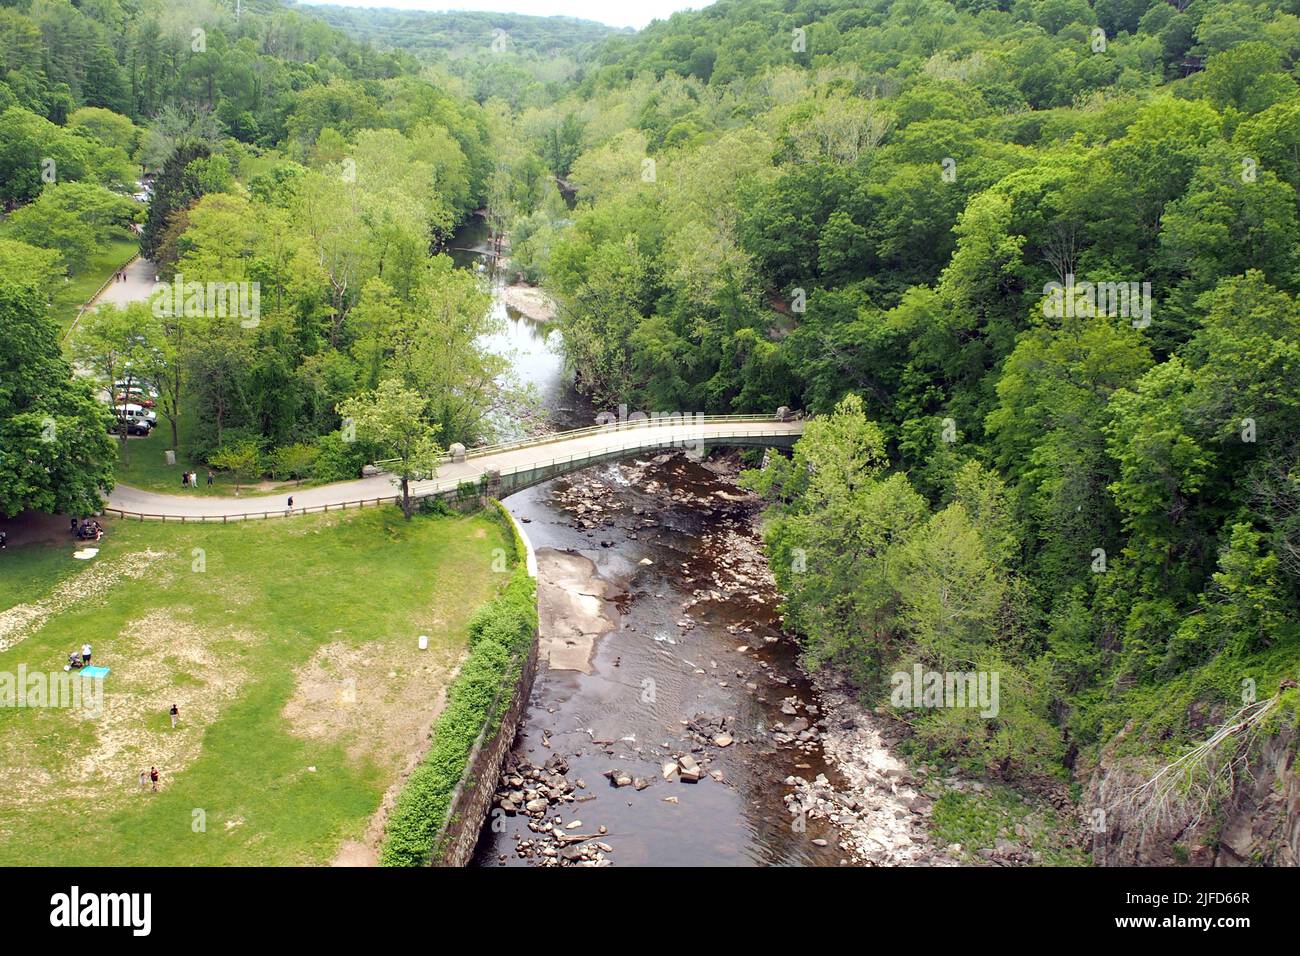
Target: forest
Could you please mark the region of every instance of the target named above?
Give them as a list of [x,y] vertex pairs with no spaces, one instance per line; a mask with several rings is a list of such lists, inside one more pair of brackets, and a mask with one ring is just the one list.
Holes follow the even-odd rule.
[[[112,482],[101,416],[79,381],[68,382],[68,364],[115,382],[129,375],[157,390],[158,423],[188,460],[243,474],[328,480],[355,476],[363,463],[386,455],[365,432],[342,439],[341,404],[364,395],[376,401],[381,378],[400,377],[407,387],[397,398],[427,423],[426,448],[485,437],[487,416],[506,393],[499,361],[478,343],[489,322],[479,282],[436,254],[458,224],[499,195],[532,189],[545,167],[491,143],[507,140],[508,106],[474,101],[459,81],[402,53],[383,53],[283,4],[125,3],[74,6],[63,0],[32,0],[0,7],[0,194],[8,212],[0,226],[0,267],[7,332],[24,345],[7,351],[4,368],[17,374],[1,415],[8,451],[0,484],[0,501],[11,515],[28,507],[90,514]],[[212,281],[259,288],[260,310],[254,320],[235,323],[197,309],[166,314],[146,303],[85,313],[71,335],[44,315],[62,283],[88,275],[99,251],[127,240],[137,245],[163,282]],[[123,436],[118,478],[129,477],[129,445]],[[41,478],[55,458],[68,477]],[[145,183],[148,206],[130,198]]]
[[[209,274],[261,284],[260,323],[157,318],[144,306],[81,328],[76,362],[149,368],[165,417],[204,459],[326,480],[356,476],[376,445],[342,440],[340,407],[407,409],[441,443],[490,439],[489,410],[508,399],[499,366],[478,344],[487,322],[483,287],[434,251],[478,208],[510,239],[512,268],[557,300],[567,362],[596,401],[652,410],[769,413],[784,405],[814,416],[792,458],[774,457],[744,480],[768,500],[765,540],[806,664],[843,672],[869,701],[888,699],[890,674],[911,666],[1000,672],[1006,700],[996,720],[948,709],[913,716],[914,746],[1008,779],[1067,778],[1118,738],[1131,753],[1173,754],[1256,700],[1281,695],[1293,722],[1300,660],[1300,221],[1300,3],[1253,0],[726,0],[597,41],[593,32],[562,48],[563,69],[546,72],[526,30],[495,70],[485,35],[471,66],[377,14],[317,14],[263,0],[242,6],[138,0],[7,0],[0,8],[0,275],[0,326],[23,347],[5,350],[0,415],[5,446],[35,449],[0,459],[0,508],[85,506],[112,478],[93,401],[75,382],[42,306],[56,283],[82,268],[96,245],[135,223],[162,279]],[[156,177],[147,217],[121,195],[145,170]],[[58,459],[67,479],[43,484],[21,462]],[[36,443],[51,414],[68,444],[52,457]]]
[[522,108],[517,127],[554,174],[577,190],[577,210],[521,214],[512,232],[516,263],[558,297],[569,362],[594,396],[640,408],[770,413],[783,404],[815,415],[792,461],[777,457],[746,480],[771,500],[766,535],[789,623],[802,635],[806,663],[850,674],[868,700],[888,700],[890,675],[909,667],[1000,672],[1006,703],[994,721],[955,709],[912,714],[916,747],[1007,778],[1069,777],[1122,738],[1119,754],[1174,754],[1253,702],[1277,695],[1294,722],[1300,627],[1300,320],[1296,299],[1297,189],[1300,185],[1300,18],[1294,4],[1147,0],[791,2],[724,0],[602,44],[569,94]]

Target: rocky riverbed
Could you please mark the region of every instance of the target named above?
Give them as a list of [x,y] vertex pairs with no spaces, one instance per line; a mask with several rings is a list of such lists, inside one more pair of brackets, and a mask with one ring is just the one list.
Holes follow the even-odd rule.
[[[481,839],[477,862],[484,865],[596,866],[671,863],[791,863],[809,865],[953,865],[960,862],[1029,863],[1034,851],[1008,840],[996,860],[939,840],[931,833],[934,802],[946,791],[977,793],[979,785],[925,767],[913,770],[895,753],[896,718],[866,710],[828,675],[812,680],[798,668],[795,642],[783,632],[775,587],[755,524],[762,503],[734,485],[739,459],[731,455],[701,463],[674,452],[589,470],[506,499],[539,549],[539,602],[552,640],[518,739],[497,787],[493,816]],[[559,609],[548,628],[546,608]]]

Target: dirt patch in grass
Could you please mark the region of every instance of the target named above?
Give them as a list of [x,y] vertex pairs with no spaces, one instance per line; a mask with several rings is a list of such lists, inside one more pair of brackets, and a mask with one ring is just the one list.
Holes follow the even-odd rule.
[[362,838],[342,844],[334,865],[355,866],[375,865],[384,823],[403,781],[423,757],[434,720],[444,707],[446,689],[453,679],[460,655],[435,646],[420,652],[413,641],[375,640],[355,647],[338,641],[322,647],[297,674],[295,692],[281,713],[293,733],[307,738],[343,744],[351,761],[374,763],[390,781],[377,811]]
[[[184,622],[185,608],[155,611],[127,625],[110,643],[113,653],[95,657],[112,668],[104,684],[102,711],[96,715],[92,709],[33,712],[32,719],[50,722],[50,731],[62,739],[63,758],[54,766],[35,766],[18,739],[0,743],[0,789],[14,805],[35,805],[55,800],[92,799],[101,811],[115,795],[121,798],[138,789],[139,772],[157,765],[163,787],[199,756],[204,728],[216,721],[247,679],[247,674],[212,647],[214,636]],[[180,724],[173,730],[167,713],[174,702],[180,711]],[[242,640],[250,639],[241,635],[227,635]]]
[[166,556],[166,552],[145,550],[124,555],[115,559],[97,562],[85,571],[57,585],[47,597],[35,602],[17,605],[0,613],[0,652],[6,651],[22,641],[41,626],[51,616],[80,603],[92,600],[106,593],[123,577],[140,579],[153,563]]

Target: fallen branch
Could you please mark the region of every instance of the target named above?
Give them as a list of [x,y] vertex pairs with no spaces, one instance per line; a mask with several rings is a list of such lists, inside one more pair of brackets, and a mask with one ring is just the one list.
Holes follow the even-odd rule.
[[[1190,814],[1191,819],[1179,827],[1183,830],[1193,830],[1214,807],[1218,798],[1233,791],[1241,778],[1249,776],[1248,760],[1252,744],[1263,720],[1277,706],[1281,690],[1278,695],[1244,706],[1205,740],[1159,770],[1143,784],[1131,789],[1114,803],[1115,808],[1124,807],[1131,812],[1142,836],[1149,829],[1179,822]],[[1227,741],[1234,741],[1231,753],[1225,760],[1222,751]]]

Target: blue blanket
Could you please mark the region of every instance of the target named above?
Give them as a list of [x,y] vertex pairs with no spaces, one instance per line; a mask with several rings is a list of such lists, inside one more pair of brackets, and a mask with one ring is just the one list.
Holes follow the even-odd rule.
[[97,666],[84,666],[80,671],[80,674],[85,677],[98,678],[103,678],[110,673],[110,667]]

